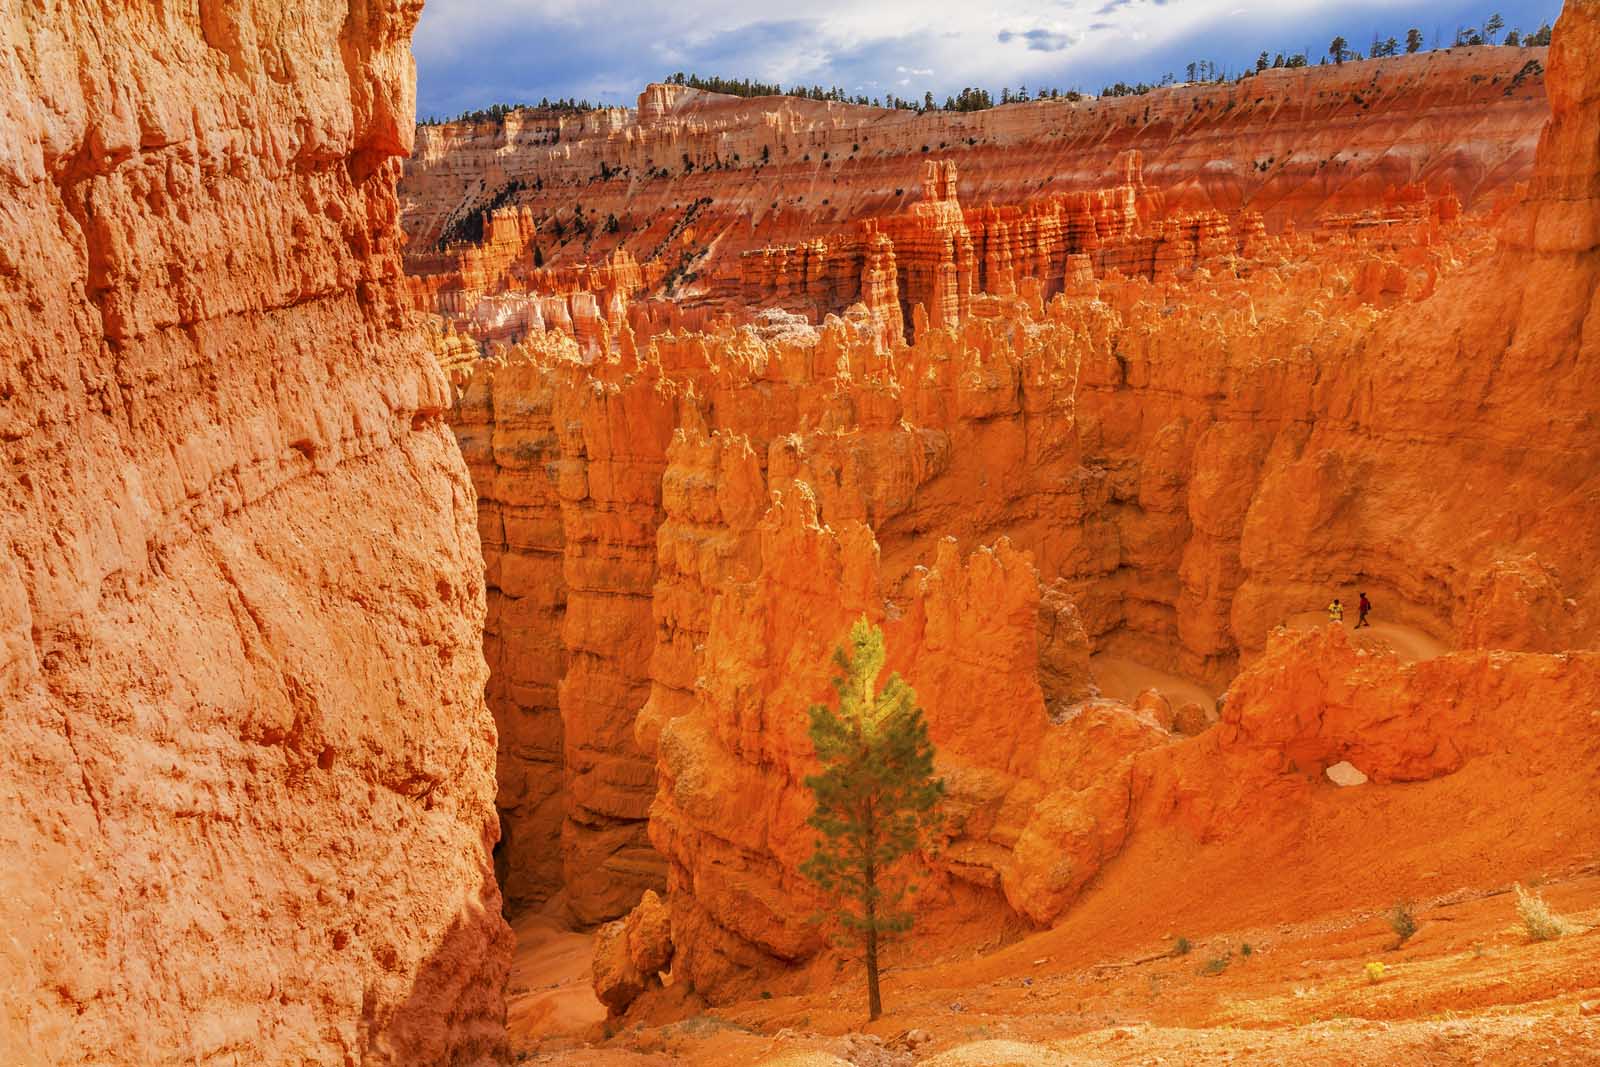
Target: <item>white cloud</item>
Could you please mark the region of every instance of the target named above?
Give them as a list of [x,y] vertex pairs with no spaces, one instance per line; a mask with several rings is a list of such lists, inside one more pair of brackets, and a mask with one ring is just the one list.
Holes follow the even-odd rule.
[[[792,83],[929,85],[940,96],[965,86],[1061,85],[1125,67],[1153,54],[1194,50],[1196,57],[1227,49],[1241,35],[1239,0],[1015,0],[1001,9],[959,0],[816,0],[804,5],[756,0],[690,0],[665,6],[652,0],[609,0],[601,5],[573,0],[427,0],[415,41],[423,101],[451,98],[456,107],[508,98],[488,85],[514,71],[513,85],[548,86],[548,95],[580,94],[634,81],[639,85],[678,70]],[[1353,38],[1371,28],[1373,16],[1392,23],[1395,0],[1282,0],[1246,22],[1251,30],[1337,15]],[[1092,35],[1093,48],[1076,47]]]

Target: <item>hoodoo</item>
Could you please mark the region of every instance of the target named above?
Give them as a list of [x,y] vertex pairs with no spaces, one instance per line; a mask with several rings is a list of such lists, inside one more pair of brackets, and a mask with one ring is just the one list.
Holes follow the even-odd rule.
[[471,485],[448,427],[449,390],[405,304],[394,182],[412,142],[413,76],[408,44],[420,4],[390,0],[239,5],[204,0],[197,5],[93,3],[7,5],[0,26],[0,536],[0,1062],[31,1065],[200,1063],[463,1064],[483,1062],[504,1043],[504,988],[510,945],[492,869],[495,730],[483,703],[483,576]]
[[[1242,235],[1358,225],[1363,215],[1423,194],[1480,212],[1511,196],[1528,175],[1539,128],[1550,110],[1543,91],[1544,48],[1465,48],[1349,65],[1269,70],[1233,83],[1186,85],[1123,98],[1045,99],[968,113],[923,113],[786,97],[736,98],[676,85],[650,85],[634,110],[608,109],[578,114],[517,109],[497,120],[423,126],[402,185],[407,266],[418,305],[482,341],[514,341],[534,330],[560,329],[593,354],[600,324],[614,334],[624,320],[638,335],[744,318],[751,307],[779,306],[816,317],[862,301],[893,332],[901,326],[883,313],[886,289],[897,294],[906,328],[913,304],[923,302],[935,324],[945,314],[933,281],[956,291],[1013,292],[1017,277],[1037,277],[1054,296],[1071,255],[1085,252],[1126,272],[1179,264]],[[940,235],[959,229],[947,278]],[[922,169],[929,160],[942,161],[937,184]]]

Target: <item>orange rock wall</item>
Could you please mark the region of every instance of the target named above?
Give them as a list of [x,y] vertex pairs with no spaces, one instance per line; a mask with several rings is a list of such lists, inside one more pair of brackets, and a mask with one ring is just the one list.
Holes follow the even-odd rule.
[[495,389],[486,377],[458,399],[451,421],[477,491],[478,530],[484,554],[487,606],[483,649],[490,669],[486,698],[498,729],[497,775],[501,833],[495,852],[496,874],[509,909],[542,905],[563,882],[560,837],[565,814],[564,739],[558,693],[567,662],[561,635],[567,596],[563,568],[565,545],[556,471],[561,455],[553,419],[554,393],[534,374],[502,378]]
[[0,353],[0,925],[0,1060],[15,1064],[292,1063],[459,1064],[485,1061],[502,1043],[510,941],[491,868],[494,726],[483,705],[483,574],[470,482],[443,417],[451,394],[406,303],[394,186],[413,134],[412,1],[154,5],[83,2],[7,6],[0,18]]
[[[1453,194],[1469,209],[1484,209],[1528,176],[1537,130],[1549,112],[1542,85],[1543,49],[1469,48],[1298,70],[1272,70],[1235,84],[1182,86],[1124,99],[1040,101],[963,114],[905,112],[786,98],[740,99],[666,85],[648,86],[637,107],[561,117],[518,111],[500,123],[422,127],[402,186],[409,269],[435,297],[422,305],[448,311],[445,290],[469,295],[537,287],[522,279],[537,247],[548,267],[603,263],[621,248],[681,299],[711,299],[741,277],[740,256],[763,248],[801,246],[927,201],[918,179],[922,160],[952,159],[959,173],[959,199],[971,211],[994,208],[992,246],[977,248],[984,273],[972,280],[978,291],[1003,292],[1009,256],[1026,272],[1035,242],[1050,248],[1049,225],[1026,221],[1040,200],[1117,186],[1127,151],[1143,155],[1145,182],[1173,214],[1260,214],[1269,233],[1380,203],[1386,189],[1421,183],[1435,195]],[[483,244],[437,248],[449,224],[489,205],[517,182],[488,219]]]
[[[1304,811],[1327,765],[1350,759],[1379,782],[1419,782],[1467,772],[1480,787],[1500,774],[1513,794],[1537,776],[1564,799],[1540,810],[1572,819],[1600,762],[1588,708],[1600,680],[1593,651],[1545,653],[1541,649],[1593,649],[1600,634],[1592,515],[1600,480],[1600,452],[1587,425],[1599,401],[1592,330],[1595,243],[1600,6],[1580,3],[1563,13],[1552,55],[1554,119],[1544,134],[1530,197],[1508,216],[1496,255],[1447,279],[1420,303],[1391,314],[1301,305],[1316,337],[1273,324],[1258,355],[1249,351],[1259,308],[1286,280],[1249,292],[1248,319],[1220,317],[1193,294],[1169,316],[1133,316],[1117,343],[1085,353],[1086,372],[1071,409],[1080,472],[1105,471],[1107,492],[1079,522],[1104,521],[1124,563],[1079,592],[1092,631],[1107,586],[1128,597],[1176,580],[1180,642],[1195,668],[1217,631],[1187,629],[1233,587],[1229,624],[1242,647],[1330,587],[1373,586],[1457,642],[1533,651],[1464,651],[1408,667],[1337,628],[1278,638],[1229,688],[1221,726],[1188,743],[1162,744],[1160,736],[1098,736],[1089,753],[1134,760],[1128,792],[1105,764],[1091,764],[1083,780],[1111,788],[1114,806],[1092,793],[1034,799],[1029,824],[996,866],[1007,901],[1041,922],[1058,915],[1077,888],[1061,872],[1081,874],[1118,849],[1138,818],[1174,819],[1203,841],[1242,836],[1275,811]],[[727,581],[714,603],[699,699],[658,731],[662,778],[651,836],[670,859],[674,974],[717,996],[742,990],[741,971],[797,961],[811,951],[781,901],[806,894],[793,873],[806,850],[805,801],[792,788],[804,766],[804,705],[821,693],[826,635],[857,611],[885,618],[898,665],[922,695],[959,816],[970,819],[968,760],[976,750],[1015,756],[1051,752],[1051,742],[1015,734],[1037,708],[1026,659],[1015,681],[1004,646],[984,649],[984,612],[1006,603],[1008,583],[985,574],[983,599],[945,615],[927,594],[931,577],[952,572],[949,548],[909,600],[879,588],[873,536],[848,521],[819,528],[798,485],[763,519],[760,577]],[[1457,803],[1396,792],[1402,820],[1448,837],[1462,821]],[[1573,825],[1511,843],[1487,865],[1552,863]],[[919,637],[919,625],[944,615],[978,631],[948,644]],[[1072,763],[1035,770],[1043,783],[1077,780]],[[958,672],[970,657],[989,668],[970,692]],[[757,826],[714,818],[729,807],[762,813]],[[924,922],[949,918],[934,881]],[[1187,309],[1207,315],[1209,330],[1185,329]],[[1044,541],[1039,550],[1046,577],[1060,566]]]
[[[946,536],[965,554],[1003,538],[1031,557],[1033,601],[1006,625],[1004,647],[1056,626],[1037,606],[1069,611],[1083,648],[1129,655],[1221,688],[1282,620],[1325,604],[1328,589],[1359,583],[1391,614],[1445,641],[1468,642],[1486,614],[1499,621],[1500,648],[1569,647],[1594,640],[1600,597],[1584,561],[1598,551],[1580,532],[1598,461],[1579,414],[1595,406],[1594,385],[1571,360],[1547,387],[1569,413],[1531,449],[1530,434],[1486,440],[1475,422],[1479,403],[1505,407],[1494,367],[1506,355],[1487,351],[1469,371],[1452,360],[1397,360],[1422,342],[1393,339],[1440,308],[1444,288],[1485,285],[1493,242],[1479,230],[1445,225],[1450,209],[1398,205],[1390,227],[1333,224],[1325,237],[1257,238],[1172,280],[1076,280],[1083,288],[1044,305],[1038,282],[1022,282],[1015,297],[968,296],[967,317],[941,329],[918,304],[914,344],[886,344],[870,312],[832,319],[821,330],[771,317],[737,330],[620,341],[620,355],[583,365],[565,338],[477,366],[475,382],[529,363],[559,377],[571,405],[555,418],[612,450],[622,424],[643,440],[660,492],[629,495],[657,507],[649,689],[615,663],[605,684],[628,695],[605,728],[661,760],[650,838],[668,860],[669,907],[691,935],[685,965],[712,987],[753,960],[803,958],[816,946],[778,904],[805,892],[773,840],[794,841],[798,798],[760,800],[758,767],[780,798],[805,774],[798,734],[783,753],[761,749],[770,732],[802,729],[804,704],[824,687],[827,649],[853,610],[910,619]],[[952,842],[943,888],[949,916],[976,923],[998,897],[1039,922],[1060,914],[1081,883],[1047,881],[1028,857],[1074,849],[1073,870],[1090,871],[1117,843],[1070,836],[1088,796],[1059,800],[1056,829],[1029,831],[1015,821]],[[788,548],[770,543],[767,493],[802,484],[827,534]],[[1067,666],[1018,666],[1020,703],[1066,708],[1080,699]],[[931,653],[908,676],[936,694],[963,694],[961,709],[986,698],[946,678],[950,665]],[[1503,492],[1448,497],[1427,488],[1437,471],[1517,488],[1515,507]],[[1362,383],[1404,373],[1394,393],[1439,400],[1368,411]],[[645,538],[619,521],[608,544],[578,550],[608,568]],[[1512,615],[1499,603],[1570,603],[1563,617]],[[598,597],[579,633],[631,617]],[[729,830],[719,814],[774,804],[766,821]],[[1017,788],[1058,778],[1011,771],[1017,781],[984,796],[999,804]],[[733,869],[753,897],[708,894]],[[972,738],[953,728],[942,743],[958,749]],[[641,586],[612,584],[635,607]],[[1523,504],[1545,517],[1537,530],[1526,525]],[[814,558],[835,534],[834,563]],[[601,838],[566,840],[580,854]]]

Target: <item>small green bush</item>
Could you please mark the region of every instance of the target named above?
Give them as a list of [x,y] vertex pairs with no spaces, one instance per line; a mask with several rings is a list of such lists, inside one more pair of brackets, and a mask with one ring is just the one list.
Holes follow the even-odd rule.
[[1403,902],[1396,902],[1386,914],[1387,921],[1397,938],[1395,949],[1402,946],[1417,932],[1417,923],[1414,913],[1410,904]]

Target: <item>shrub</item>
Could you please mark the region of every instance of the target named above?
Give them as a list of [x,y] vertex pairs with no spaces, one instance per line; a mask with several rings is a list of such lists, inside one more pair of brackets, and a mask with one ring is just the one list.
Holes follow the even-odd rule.
[[1382,981],[1385,975],[1386,967],[1382,962],[1374,961],[1366,964],[1364,969],[1367,980],[1371,984],[1376,984]]
[[1518,914],[1531,940],[1538,941],[1553,940],[1573,931],[1573,926],[1569,921],[1551,911],[1549,907],[1539,894],[1525,890],[1519,883],[1515,885]]
[[1190,940],[1186,937],[1180,936],[1176,941],[1172,953],[1175,956],[1186,956],[1191,950],[1192,946]]
[[1416,933],[1417,925],[1413,910],[1409,904],[1404,902],[1396,902],[1386,915],[1387,922],[1397,937],[1395,948],[1401,947]]
[[1199,973],[1204,976],[1215,976],[1225,972],[1231,961],[1231,953],[1209,959],[1201,968]]
[[882,1016],[878,955],[880,936],[910,930],[913,912],[896,910],[910,895],[911,887],[891,870],[897,861],[928,847],[942,820],[938,810],[946,786],[934,773],[934,752],[915,692],[894,672],[879,689],[878,680],[887,658],[883,632],[863,616],[850,628],[847,643],[835,650],[837,707],[825,703],[811,705],[809,734],[822,770],[804,779],[817,804],[806,824],[821,833],[813,855],[800,865],[800,873],[835,898],[835,914],[847,929],[864,940],[870,1022]]

